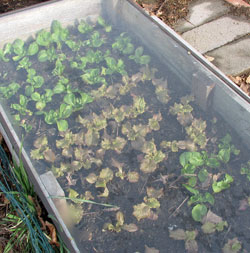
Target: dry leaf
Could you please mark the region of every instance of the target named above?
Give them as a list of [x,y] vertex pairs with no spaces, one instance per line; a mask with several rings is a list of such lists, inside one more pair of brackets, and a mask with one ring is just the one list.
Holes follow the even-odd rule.
[[124,224],[122,227],[122,229],[127,231],[130,232],[134,232],[138,231],[138,228],[135,224],[131,223],[129,224]]
[[205,189],[209,187],[211,183],[212,178],[212,174],[210,172],[207,176],[206,180],[201,184],[203,185],[201,185],[203,189]]
[[53,224],[52,224],[47,221],[46,220],[45,224],[48,229],[49,229],[49,233],[50,233],[49,235],[51,239],[50,242],[50,244],[55,245],[58,247],[60,246],[60,245],[57,240],[57,237],[56,230]]
[[214,174],[213,177],[213,182],[217,182],[218,180],[222,174],[220,173],[216,174]]
[[240,200],[240,205],[238,210],[241,211],[245,211],[249,205],[248,200],[249,199],[242,199],[244,200]]
[[124,165],[124,163],[121,163],[116,160],[112,158],[111,161],[111,165],[119,169],[123,167]]
[[157,190],[152,187],[147,187],[147,194],[149,198],[157,198],[157,199],[162,197],[163,195],[163,188],[161,188],[158,190]]
[[150,215],[147,217],[149,220],[153,220],[154,221],[158,219],[158,215],[154,212],[151,210]]
[[134,183],[138,182],[139,178],[139,174],[137,172],[133,171],[129,171],[127,175],[127,178],[130,183]]
[[122,212],[120,211],[119,210],[116,214],[117,225],[118,223],[120,227],[121,226],[124,224],[124,216]]
[[206,55],[204,55],[206,59],[210,62],[211,62],[216,58]]
[[151,248],[146,245],[145,246],[145,253],[159,253],[160,251],[155,248],[151,247],[153,248]]
[[148,218],[151,214],[151,212],[150,207],[145,204],[146,203],[140,203],[142,204],[134,205],[133,207],[134,209],[133,214],[137,219],[139,222],[141,219]]
[[207,215],[203,217],[202,222],[203,224],[207,222],[211,222],[212,223],[217,224],[223,221],[221,217],[215,214],[210,210],[207,212]]
[[197,253],[198,251],[198,245],[196,241],[194,240],[187,240],[185,243],[185,249],[186,249],[188,253]]
[[250,74],[246,79],[246,83],[250,84]]
[[169,234],[170,238],[174,239],[175,240],[185,240],[186,238],[186,232],[182,229],[175,229],[177,230],[169,231]]
[[91,173],[86,177],[86,181],[91,184],[94,184],[96,182],[97,178],[96,174],[92,173]]
[[56,159],[56,155],[55,154],[51,149],[46,149],[48,150],[44,151],[44,156],[45,160],[49,162],[54,163]]
[[235,253],[239,252],[242,246],[241,247],[241,242],[237,239],[239,238],[234,237],[236,238],[230,239],[228,239],[228,242],[224,245],[223,250],[222,248],[223,253]]

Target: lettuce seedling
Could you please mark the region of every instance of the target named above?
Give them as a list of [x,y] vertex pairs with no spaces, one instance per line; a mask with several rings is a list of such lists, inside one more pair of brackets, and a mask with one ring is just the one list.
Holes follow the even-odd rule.
[[[63,103],[62,105],[61,103],[59,110],[51,110],[48,112],[44,112],[45,116],[45,122],[48,124],[52,124],[57,123],[59,132],[60,131],[66,131],[68,127],[68,126],[67,122],[61,120],[68,118],[71,115],[72,111],[73,111],[71,106]],[[64,130],[59,130],[63,128]]]
[[203,204],[198,204],[194,206],[192,210],[192,218],[196,221],[197,221],[201,222],[203,218],[207,213],[207,207]]
[[88,40],[86,41],[86,45],[92,47],[97,48],[101,46],[104,42],[104,39],[100,37],[100,33],[98,31],[94,31],[91,36],[90,40]]
[[131,42],[131,38],[127,36],[126,35],[125,37],[126,33],[121,33],[120,36],[115,39],[116,43],[115,41],[112,45],[112,48],[121,52],[124,54],[132,54],[134,51],[134,47],[132,43]]
[[33,113],[29,110],[27,109],[27,105],[29,101],[29,99],[21,94],[19,97],[19,104],[11,104],[11,108],[12,108],[17,111],[22,115],[27,115],[31,116]]
[[40,30],[37,34],[36,37],[36,41],[39,46],[49,47],[50,44],[52,40],[51,35],[51,33],[43,29],[44,30]]
[[105,60],[108,68],[102,68],[102,74],[105,75],[111,75],[116,72],[121,73],[119,74],[127,76],[127,72],[125,70],[125,65],[122,59],[118,59],[118,61],[117,61],[112,57],[106,57]]
[[28,70],[30,67],[32,63],[30,62],[28,57],[24,57],[24,58],[21,59],[23,60],[20,60],[18,65],[16,69],[18,70],[22,68]]
[[105,20],[101,17],[98,17],[97,21],[100,26],[101,24],[102,28],[103,26],[106,32],[111,32],[112,30],[112,26],[107,24],[106,24]]
[[28,48],[27,53],[28,56],[32,56],[38,53],[39,49],[39,45],[35,42],[34,42],[30,44]]
[[0,49],[0,61],[3,60],[1,61],[7,62],[10,60],[7,58],[6,57],[7,54],[11,54],[12,47],[11,43],[6,43],[8,44],[5,44],[3,49]]
[[149,55],[143,55],[143,47],[139,47],[135,50],[134,55],[130,55],[129,58],[130,59],[134,60],[137,63],[141,65],[144,65],[149,64],[150,60],[151,59]]
[[40,111],[41,111],[45,108],[46,104],[52,100],[53,92],[53,91],[49,89],[45,89],[46,93],[42,95],[41,95],[37,92],[32,93],[31,95],[31,99],[36,102],[36,109]]
[[219,151],[217,157],[224,163],[228,163],[230,159],[231,153],[235,154],[233,155],[238,155],[240,152],[240,150],[236,149],[236,147],[232,144],[231,143],[232,139],[230,135],[228,134],[226,134],[225,137],[224,137],[220,140],[220,144],[218,145],[219,149]]
[[78,26],[78,31],[83,34],[87,33],[93,30],[93,27],[83,20],[81,20],[79,25]]
[[89,69],[85,70],[85,74],[81,75],[82,79],[87,83],[93,85],[91,84],[102,83],[106,83],[106,81],[104,77],[100,76],[100,69],[98,68],[92,68],[94,69]]
[[24,41],[21,40],[21,39],[17,39],[13,42],[12,46],[12,50],[15,55],[11,58],[15,61],[21,60],[20,59],[25,56],[26,52],[24,46]]
[[87,93],[81,92],[80,95],[80,97],[76,97],[74,93],[69,93],[64,96],[64,102],[67,104],[72,106],[73,110],[78,110],[84,107],[85,104],[90,103],[93,101],[93,98],[89,95]]
[[60,76],[62,75],[65,68],[65,66],[63,64],[61,59],[57,59],[56,62],[54,70],[52,72],[53,75],[56,76]]
[[81,46],[82,43],[80,41],[76,42],[72,40],[68,40],[64,42],[66,43],[65,44],[74,52],[76,52],[80,50]]
[[14,82],[10,83],[8,86],[2,87],[0,87],[0,94],[1,92],[3,96],[8,99],[14,95],[16,94],[20,87],[20,85],[18,83]]
[[[192,205],[194,203],[203,203],[207,202],[211,204],[212,205],[214,205],[214,197],[208,192],[207,192],[203,195],[199,193],[196,194],[190,197],[190,200],[188,201],[188,205]],[[188,189],[187,186],[186,188]]]
[[230,174],[225,174],[225,178],[223,180],[219,181],[217,181],[213,182],[212,187],[214,192],[217,193],[221,192],[222,190],[227,189],[229,188],[231,183],[234,181],[232,176],[228,175]]
[[62,27],[59,21],[55,20],[52,22],[51,29],[51,41],[56,43],[58,49],[61,49],[62,45],[61,43],[62,41],[66,41],[69,35],[69,32],[67,28],[62,28]]
[[97,64],[101,62],[104,58],[101,51],[100,50],[92,51],[94,50],[89,50],[86,55],[87,61],[89,63],[97,63]]
[[37,58],[38,56],[38,60],[39,62],[43,62],[50,61],[51,62],[55,60],[56,58],[57,60],[58,55],[57,55],[54,47],[52,46],[46,50],[43,50],[39,51],[38,55]]
[[66,78],[62,76],[60,76],[60,78],[53,90],[54,95],[55,94],[59,94],[64,92],[67,91],[66,83],[67,85],[69,82],[70,81]]
[[29,86],[26,87],[26,91],[25,92],[29,93],[25,95],[30,96],[32,92],[33,92],[35,88],[41,88],[44,83],[44,78],[42,76],[38,75],[36,75],[36,73],[35,69],[28,69],[27,72],[28,72],[26,81],[28,82],[26,83],[30,83],[33,88],[34,89],[30,89],[28,88]]

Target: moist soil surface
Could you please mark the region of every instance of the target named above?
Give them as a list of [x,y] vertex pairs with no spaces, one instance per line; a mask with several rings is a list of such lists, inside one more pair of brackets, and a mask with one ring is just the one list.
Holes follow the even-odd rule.
[[2,0],[0,4],[0,13],[4,13],[8,12],[22,8],[36,4],[48,1],[49,0]]

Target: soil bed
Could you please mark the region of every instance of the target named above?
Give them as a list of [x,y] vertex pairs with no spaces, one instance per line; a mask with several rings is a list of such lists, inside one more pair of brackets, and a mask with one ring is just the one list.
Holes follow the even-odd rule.
[[[228,248],[241,248],[237,252],[250,252],[249,235],[250,218],[249,213],[250,205],[249,174],[248,151],[233,132],[214,111],[205,116],[196,105],[191,92],[180,86],[178,78],[158,64],[158,60],[145,47],[137,62],[133,59],[134,50],[141,47],[134,38],[113,27],[109,33],[98,23],[90,34],[81,34],[76,27],[71,26],[69,36],[72,41],[91,41],[92,36],[96,30],[105,41],[99,48],[88,43],[80,46],[79,52],[73,50],[63,41],[51,43],[50,47],[55,49],[56,58],[42,62],[37,61],[38,53],[28,56],[37,75],[43,77],[46,88],[54,91],[51,101],[46,102],[45,109],[39,110],[38,100],[27,93],[27,87],[32,85],[28,80],[27,69],[21,67],[15,72],[21,60],[13,61],[14,53],[7,55],[11,63],[6,63],[6,68],[1,69],[0,83],[7,87],[14,79],[7,73],[17,73],[15,82],[21,84],[21,88],[12,96],[4,99],[6,104],[21,104],[20,94],[28,98],[27,109],[23,114],[18,111],[16,105],[9,110],[16,119],[16,130],[25,136],[24,147],[32,158],[35,166],[41,174],[51,169],[69,198],[82,198],[104,204],[113,204],[112,208],[91,204],[81,204],[76,201],[68,201],[69,212],[75,216],[70,222],[74,225],[72,231],[81,249],[88,252],[143,252],[148,250],[154,252],[185,252],[219,252]],[[88,99],[87,95],[92,97],[93,101],[88,100],[81,108],[75,107],[70,117],[61,117],[56,123],[51,120],[39,111],[59,111],[61,104],[65,104],[70,111],[74,102],[82,98]],[[115,38],[126,39],[131,37],[134,48],[133,53],[125,54],[111,44],[116,42]],[[100,49],[100,62],[96,54],[85,64],[82,59],[90,49],[95,53]],[[102,86],[103,79],[96,81],[89,70],[100,69],[96,78],[105,78],[106,85]],[[215,181],[222,182],[224,189],[216,193],[213,187]],[[44,86],[33,88],[40,96],[45,94]],[[118,66],[119,58],[124,62],[124,68],[112,70],[112,66]],[[203,219],[196,218],[201,214],[199,207],[207,208]],[[63,77],[69,79],[70,86],[65,89],[68,83],[58,83]],[[226,174],[234,178],[232,183],[225,182]],[[170,24],[175,19],[169,14]],[[61,70],[58,58],[65,68]],[[29,47],[32,42],[25,44],[25,50]],[[39,51],[45,50],[44,46],[39,46]],[[199,212],[192,211],[198,205]],[[116,64],[112,64],[112,60],[107,57],[113,58]],[[194,160],[199,159],[199,166]],[[210,231],[203,227],[210,226]]]
[[[180,80],[165,67],[159,65],[159,60],[148,50],[135,42],[136,38],[99,18],[97,23],[88,24],[81,20],[75,27],[63,28],[57,20],[53,22],[50,32],[44,30],[37,33],[31,41],[25,43],[18,39],[11,45],[5,46],[5,53],[1,63],[6,67],[1,70],[0,80],[2,97],[6,110],[13,115],[12,121],[20,137],[23,136],[24,146],[39,174],[49,171],[54,173],[69,200],[66,209],[72,215],[67,222],[71,225],[73,234],[81,250],[88,252],[142,252],[155,248],[156,252],[185,252],[213,252],[228,248],[241,248],[246,252],[250,251],[249,236],[249,175],[248,150],[242,145],[232,129],[214,112],[203,113],[196,104],[192,93],[181,85]],[[91,204],[81,203],[76,198],[96,202]],[[12,72],[17,73],[14,81]]]

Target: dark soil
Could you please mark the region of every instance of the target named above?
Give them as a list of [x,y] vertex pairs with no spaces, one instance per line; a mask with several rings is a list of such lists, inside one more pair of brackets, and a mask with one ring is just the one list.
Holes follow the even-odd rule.
[[169,1],[161,0],[150,0],[147,1],[143,0],[136,0],[134,1],[138,4],[151,14],[157,15],[160,19],[162,19],[165,23],[171,27],[181,18],[185,18],[187,16],[189,3],[193,1],[194,0],[167,0]]
[[4,13],[15,10],[29,6],[44,2],[49,1],[50,0],[2,0],[0,4],[0,13]]

